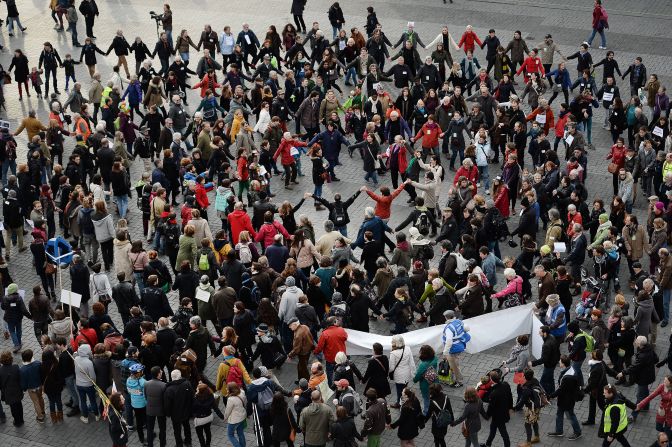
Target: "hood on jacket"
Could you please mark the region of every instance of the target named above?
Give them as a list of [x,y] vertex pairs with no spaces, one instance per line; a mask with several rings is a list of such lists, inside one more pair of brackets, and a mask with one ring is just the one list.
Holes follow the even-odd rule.
[[79,346],[77,353],[78,356],[81,357],[91,358],[91,347],[87,344],[83,344]]
[[126,240],[125,241],[121,241],[115,238],[112,243],[116,246],[114,247],[123,247],[131,244],[130,241]]

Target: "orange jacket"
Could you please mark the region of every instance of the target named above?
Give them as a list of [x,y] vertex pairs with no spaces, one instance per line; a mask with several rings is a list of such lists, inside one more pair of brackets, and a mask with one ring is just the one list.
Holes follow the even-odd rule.
[[439,146],[439,136],[442,132],[442,131],[438,124],[434,122],[426,122],[418,132],[414,138],[415,141],[422,139],[422,147],[428,149],[434,148]]

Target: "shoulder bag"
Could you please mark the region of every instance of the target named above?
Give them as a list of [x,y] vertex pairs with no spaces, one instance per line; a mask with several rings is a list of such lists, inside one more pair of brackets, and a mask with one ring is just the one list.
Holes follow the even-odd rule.
[[405,349],[405,347],[403,351],[402,349],[402,353],[399,359],[395,365],[394,369],[391,371],[390,371],[388,375],[390,380],[394,380],[393,377],[394,377],[394,373],[402,360],[404,356]]

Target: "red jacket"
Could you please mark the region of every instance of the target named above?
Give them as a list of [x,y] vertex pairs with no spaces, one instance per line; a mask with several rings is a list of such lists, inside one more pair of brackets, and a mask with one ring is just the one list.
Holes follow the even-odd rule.
[[[470,50],[473,53],[475,47],[474,43],[476,42],[479,46],[483,44],[478,37],[473,31],[469,32],[465,31],[462,36],[458,44],[458,47],[462,47],[464,44],[464,48],[465,53]],[[448,49],[443,49],[446,50]]]
[[214,93],[216,88],[220,88],[221,84],[217,83],[214,78],[211,79],[207,73],[206,73],[200,82],[196,83],[191,89],[196,89],[200,88],[200,94],[201,98],[205,98],[207,89],[209,89]]
[[91,346],[92,350],[98,342],[98,337],[95,329],[89,328],[84,328],[79,331],[79,333],[71,342],[72,347],[74,351],[78,350],[80,340],[84,341]]
[[476,166],[472,166],[471,170],[469,170],[464,166],[460,166],[456,173],[453,182],[453,186],[457,185],[458,181],[461,176],[465,176],[472,183],[476,184],[479,178],[478,169]]
[[249,180],[249,171],[247,158],[243,157],[240,157],[237,161],[237,171],[238,177],[240,181],[244,182]]
[[494,200],[495,206],[500,212],[504,218],[510,217],[509,200],[509,189],[507,185],[503,183],[503,187],[499,191],[497,195]]
[[[547,136],[550,129],[554,127],[554,116],[553,112],[549,106],[545,111],[546,119],[543,125],[544,132]],[[543,110],[539,107],[526,116],[526,121],[536,121],[537,115],[542,114]]]
[[402,184],[388,196],[379,196],[372,192],[368,190],[366,191],[370,198],[376,202],[375,211],[376,216],[382,219],[389,219],[391,215],[391,204],[396,197],[403,191],[404,185]]
[[618,165],[619,169],[624,167],[625,157],[625,153],[626,147],[624,146],[620,148],[615,144],[611,147],[609,155],[606,158],[607,160],[611,159],[611,162]]
[[292,146],[306,147],[308,145],[306,143],[299,140],[287,140],[283,139],[280,144],[273,157],[274,161],[281,155],[281,165],[286,166],[291,165],[295,163],[294,157],[292,156],[291,151]]
[[569,117],[569,113],[565,113],[564,115],[560,116],[558,120],[555,123],[554,128],[555,126],[555,131],[556,137],[561,138],[564,136],[564,129]]
[[335,357],[338,352],[346,352],[346,347],[345,343],[348,337],[347,333],[341,326],[331,326],[323,330],[323,331],[319,338],[318,343],[314,351],[315,356],[316,355],[323,351],[326,362],[331,363],[335,363]]
[[252,237],[256,237],[256,232],[253,228],[251,222],[250,216],[243,210],[235,210],[228,215],[228,220],[231,230],[233,238],[232,242],[234,246],[238,243],[240,231],[248,231]]
[[593,10],[592,17],[592,28],[595,29],[599,29],[599,23],[602,18],[606,23],[608,19],[608,16],[606,12],[606,11],[602,5],[596,5]]
[[[397,154],[398,170],[399,173],[404,173],[408,167],[408,162],[406,157],[407,149],[405,145],[401,145],[399,149]],[[395,142],[388,147],[386,154],[388,158],[388,167],[391,166],[390,158],[391,158],[394,146],[395,148]]]
[[282,234],[286,241],[290,239],[290,235],[282,224],[275,221],[271,223],[264,223],[260,228],[258,233],[256,234],[255,239],[256,241],[261,243],[263,247],[267,247],[273,244],[275,235],[279,233]]
[[538,57],[532,58],[528,56],[525,59],[523,63],[517,71],[515,75],[518,75],[524,71],[525,71],[525,79],[528,80],[529,74],[535,72],[540,73],[541,77],[545,76],[545,71],[540,58]]
[[186,204],[184,204],[181,209],[180,213],[182,222],[182,230],[184,230],[184,228],[187,224],[188,221],[192,219],[192,213],[191,213],[194,208],[192,208]]
[[200,208],[206,210],[209,206],[209,200],[207,194],[207,189],[200,183],[195,184],[195,198],[197,203]]
[[423,125],[416,135],[414,139],[416,141],[422,138],[422,147],[425,148],[431,149],[439,146],[439,135],[442,131],[438,124],[428,122]]

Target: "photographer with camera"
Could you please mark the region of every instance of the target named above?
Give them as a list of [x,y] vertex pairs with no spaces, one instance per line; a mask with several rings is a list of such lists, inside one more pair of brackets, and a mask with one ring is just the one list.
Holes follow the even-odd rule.
[[163,30],[166,34],[168,42],[170,42],[171,48],[173,44],[172,33],[172,11],[169,4],[164,4],[163,9],[163,14],[159,15],[154,12],[155,11],[150,11],[150,17],[157,22],[157,35],[158,33],[158,25],[160,21]]

